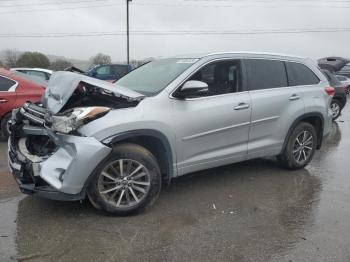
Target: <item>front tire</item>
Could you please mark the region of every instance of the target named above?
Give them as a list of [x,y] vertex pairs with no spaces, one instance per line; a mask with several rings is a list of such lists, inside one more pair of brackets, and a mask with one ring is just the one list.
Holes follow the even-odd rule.
[[156,159],[150,151],[136,144],[121,144],[114,147],[110,157],[102,163],[96,171],[89,185],[87,192],[88,197],[93,206],[98,209],[114,215],[131,215],[142,211],[153,204],[158,197],[161,187],[161,174],[159,166]]
[[315,128],[311,124],[304,122],[300,122],[292,132],[288,139],[287,144],[284,150],[278,157],[278,159],[283,166],[289,169],[295,170],[304,168],[312,159],[314,154],[316,150],[317,142],[317,134]]

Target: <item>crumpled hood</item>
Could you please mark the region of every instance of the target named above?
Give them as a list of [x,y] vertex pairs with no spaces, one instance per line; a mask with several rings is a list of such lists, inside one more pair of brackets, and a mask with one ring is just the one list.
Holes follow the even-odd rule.
[[125,98],[130,101],[138,101],[142,100],[145,96],[136,92],[109,82],[93,78],[83,75],[71,72],[62,71],[58,71],[53,74],[50,79],[48,86],[44,95],[44,99],[43,103],[50,112],[54,114],[58,113],[64,106],[72,95],[75,90],[80,83],[86,83],[109,91],[113,92],[116,96]]

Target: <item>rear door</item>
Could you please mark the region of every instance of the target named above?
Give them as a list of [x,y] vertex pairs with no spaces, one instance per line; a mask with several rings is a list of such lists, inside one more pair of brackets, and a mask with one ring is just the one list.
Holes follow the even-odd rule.
[[18,84],[17,82],[11,79],[1,76],[0,77],[0,117],[3,117],[4,115],[12,110],[12,108],[16,101],[16,88]]
[[288,87],[288,79],[284,61],[268,59],[246,59],[244,62],[247,74],[248,88],[252,101],[252,107],[251,124],[249,133],[248,154],[249,158],[278,154],[282,148],[286,134],[293,121],[300,115],[304,113],[304,104],[297,90],[293,87]]
[[324,91],[324,87],[321,82],[317,75],[308,67],[302,63],[292,62],[286,62],[286,67],[288,75],[289,80],[289,84],[295,88],[302,98],[304,102],[307,107],[305,107],[305,113],[314,112],[320,112],[324,111],[324,114],[327,115],[327,108],[324,104],[327,99],[331,100],[328,95]]

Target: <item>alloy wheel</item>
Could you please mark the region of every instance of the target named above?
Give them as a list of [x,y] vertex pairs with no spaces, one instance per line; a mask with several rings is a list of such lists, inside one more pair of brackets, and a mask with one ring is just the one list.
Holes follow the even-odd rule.
[[150,187],[150,174],[146,167],[134,160],[128,159],[119,159],[107,165],[100,174],[98,180],[98,189],[101,196],[105,201],[118,208],[129,208],[135,206],[143,200],[148,194]]
[[310,157],[312,155],[314,139],[312,133],[306,130],[303,130],[302,132],[297,135],[293,148],[293,155],[294,159],[297,163],[301,164],[307,161]]
[[338,116],[340,112],[340,107],[338,103],[332,103],[330,107],[332,112],[332,117],[334,118]]

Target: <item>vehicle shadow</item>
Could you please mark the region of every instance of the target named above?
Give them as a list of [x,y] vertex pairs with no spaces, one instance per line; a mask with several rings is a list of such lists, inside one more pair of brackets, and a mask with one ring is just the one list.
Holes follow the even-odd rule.
[[[314,214],[317,210],[322,184],[320,178],[306,170],[288,171],[280,168],[272,159],[258,159],[233,165],[198,172],[175,179],[169,185],[165,185],[158,201],[144,213],[129,217],[117,217],[105,216],[94,210],[88,202],[59,202],[27,197],[20,202],[18,211],[17,230],[17,244],[20,257],[36,253],[42,259],[105,261],[127,260],[136,261],[152,260],[161,261],[167,260],[180,261],[183,257],[193,261],[234,260],[242,261],[249,260],[247,255],[264,260],[287,250],[304,239],[305,233],[314,225]],[[260,252],[266,249],[270,252]]]

